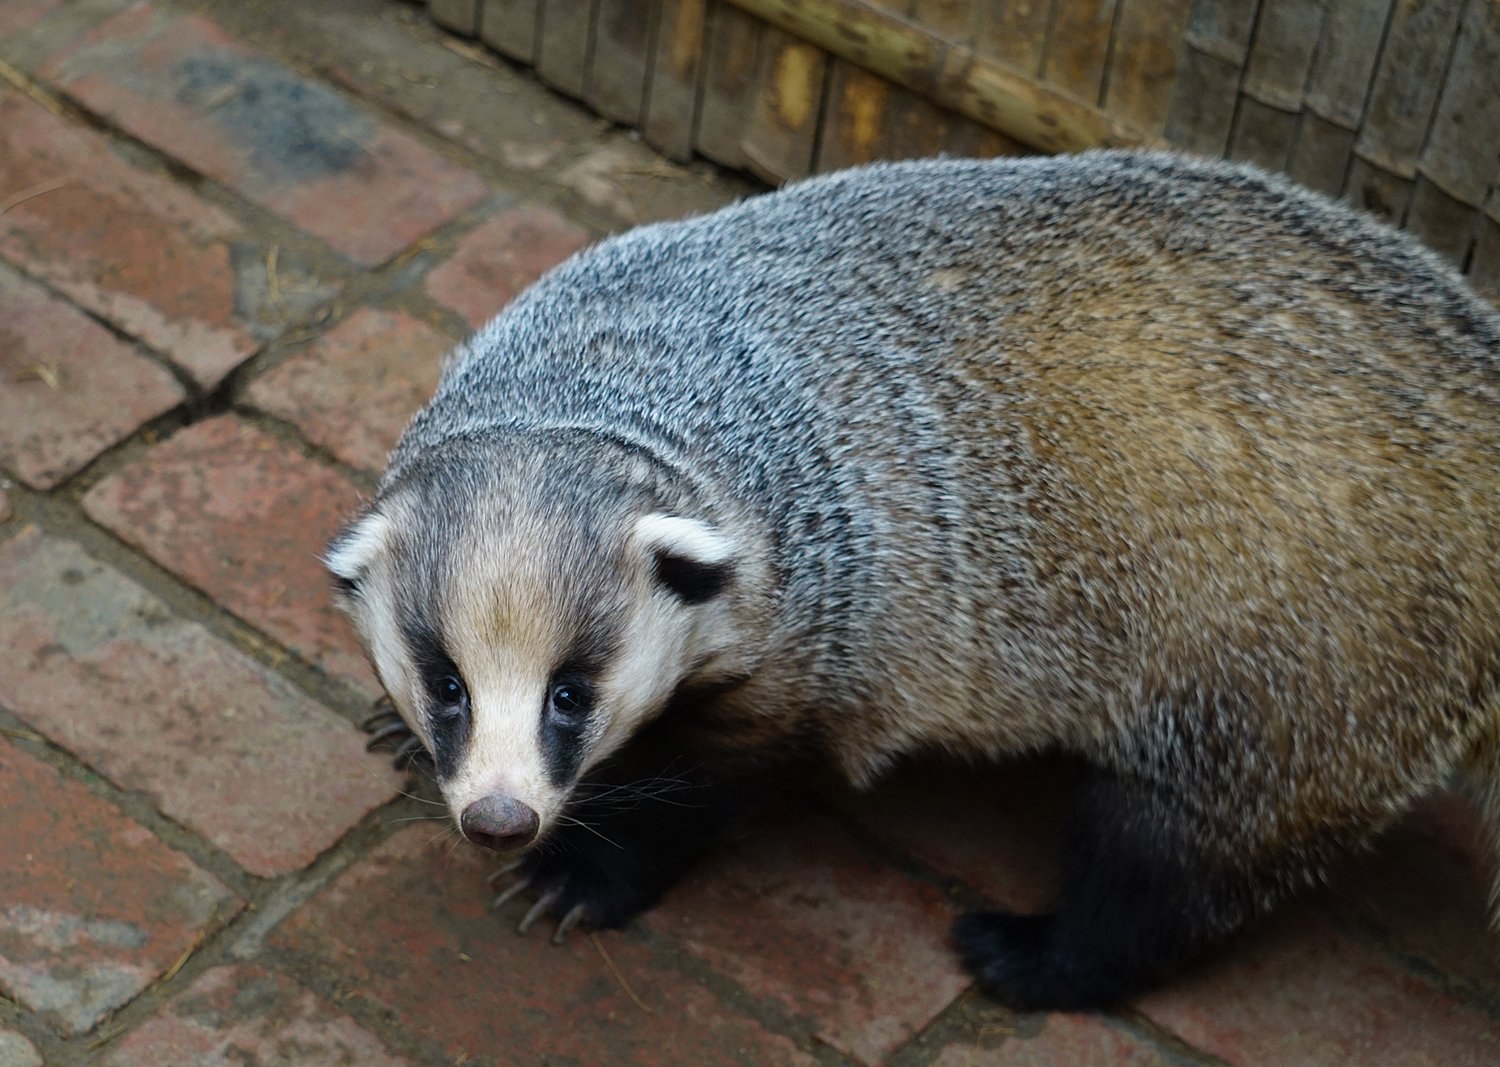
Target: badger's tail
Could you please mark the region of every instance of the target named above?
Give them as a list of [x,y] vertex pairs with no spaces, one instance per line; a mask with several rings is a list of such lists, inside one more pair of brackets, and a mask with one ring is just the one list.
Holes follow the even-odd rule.
[[1500,933],[1500,707],[1495,707],[1488,728],[1480,738],[1465,765],[1464,776],[1467,791],[1479,808],[1492,879],[1489,900],[1489,915],[1492,928]]

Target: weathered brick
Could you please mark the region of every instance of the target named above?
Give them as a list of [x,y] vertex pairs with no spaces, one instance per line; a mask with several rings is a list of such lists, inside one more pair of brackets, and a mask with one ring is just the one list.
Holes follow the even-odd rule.
[[324,544],[356,506],[360,494],[347,480],[235,416],[222,416],[189,426],[147,454],[142,460],[102,481],[87,493],[82,503],[90,516],[309,661],[373,696],[379,688],[346,620],[333,606],[330,581],[318,559]]
[[359,731],[200,627],[178,619],[153,595],[67,542],[48,539],[30,528],[0,548],[0,702],[124,788],[146,792],[166,815],[201,834],[254,874],[271,877],[304,866],[397,789],[400,781],[381,758],[363,752]]
[[0,1029],[0,1067],[44,1067],[44,1061],[33,1043],[23,1035],[14,1031]]
[[99,1062],[106,1067],[158,1067],[169,1064],[192,1064],[196,1067],[243,1067],[248,1064],[283,1064],[289,1067],[394,1067],[411,1062],[391,1054],[379,1040],[333,1006],[284,977],[258,966],[226,966],[208,970],[156,1015],[110,1046]]
[[648,928],[679,941],[688,951],[734,979],[753,996],[776,1001],[794,1013],[814,1020],[818,1039],[867,1063],[878,1063],[923,1027],[969,985],[946,940],[954,911],[936,888],[915,882],[860,852],[831,821],[777,813],[732,842],[645,918]]
[[202,16],[177,14],[143,1],[98,26],[51,57],[42,71],[69,94],[131,132],[321,238],[345,256],[363,265],[378,264],[478,202],[487,194],[482,180],[340,95],[244,47]]
[[205,387],[213,386],[260,345],[236,309],[236,276],[231,248],[239,229],[231,219],[175,183],[127,164],[112,152],[104,138],[64,120],[19,93],[0,90],[0,190],[21,198],[0,215],[0,252],[86,308],[161,351]]
[[1293,910],[1136,1005],[1141,1011],[1191,1044],[1233,1064],[1359,1064],[1363,1067],[1480,1067],[1500,1061],[1500,1034],[1492,1019],[1361,947],[1306,910]]
[[535,205],[510,209],[481,225],[462,240],[451,259],[428,274],[427,291],[436,301],[462,314],[472,327],[480,326],[548,270],[590,242],[590,235],[549,209]]
[[[0,39],[17,36],[42,19],[60,4],[62,0],[6,0],[0,7]],[[4,1058],[0,1056],[0,1064],[5,1064]]]
[[178,404],[184,395],[169,373],[71,306],[0,264],[0,421],[0,460],[29,485],[45,489],[56,485],[145,422]]
[[380,471],[398,436],[417,408],[430,397],[436,385],[443,357],[453,344],[452,339],[404,313],[363,309],[251,384],[247,397],[255,406],[293,422],[303,435],[350,465],[371,472]]
[[[349,989],[390,1013],[409,1031],[444,1047],[450,1056],[528,1064],[565,1062],[679,1064],[811,1064],[792,1044],[715,1000],[703,987],[658,962],[650,947],[631,934],[599,933],[596,947],[587,935],[576,933],[563,947],[550,946],[543,932],[520,938],[513,929],[515,918],[492,915],[485,878],[490,862],[479,850],[454,844],[429,828],[411,827],[400,832],[291,917],[275,935],[277,945],[332,966]],[[633,1001],[623,982],[642,1000],[644,1010]]]
[[908,767],[867,794],[841,798],[842,805],[876,837],[946,873],[958,877],[1003,908],[1023,912],[1044,911],[1056,897],[1060,882],[1059,861],[1063,818],[1072,769],[1060,760],[1040,758],[969,768],[930,761]]
[[1111,1067],[1168,1067],[1172,1063],[1158,1050],[1092,1015],[1051,1014],[1044,1017],[1040,1033],[1027,1036],[1001,1036],[982,1043],[947,1046],[932,1062],[932,1067],[1081,1067],[1107,1064]]
[[235,914],[240,904],[223,885],[84,787],[7,742],[0,742],[0,855],[6,858],[0,865],[0,992],[38,1013],[63,1034],[83,1033],[133,998],[197,943],[206,931]]

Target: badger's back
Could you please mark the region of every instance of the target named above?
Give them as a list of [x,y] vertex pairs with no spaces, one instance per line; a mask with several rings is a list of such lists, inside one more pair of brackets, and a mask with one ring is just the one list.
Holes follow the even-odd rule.
[[445,435],[482,428],[583,427],[647,447],[748,508],[773,534],[783,586],[767,686],[858,722],[842,756],[855,773],[918,742],[997,749],[1062,740],[1101,750],[1170,744],[1186,705],[1231,724],[1236,743],[1285,751],[1274,785],[1297,794],[1350,732],[1378,731],[1403,753],[1394,777],[1438,766],[1471,738],[1476,694],[1493,695],[1500,600],[1494,474],[1500,437],[1500,320],[1435,259],[1397,235],[1258,172],[1155,155],[1092,154],[1045,160],[887,164],[808,182],[697,221],[646,228],[600,245],[555,271],[470,342],[394,455],[391,475]]

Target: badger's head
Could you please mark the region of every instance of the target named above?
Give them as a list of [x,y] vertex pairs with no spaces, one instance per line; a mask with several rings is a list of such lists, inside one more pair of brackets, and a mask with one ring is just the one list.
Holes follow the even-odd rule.
[[555,439],[528,437],[450,441],[406,470],[330,543],[325,559],[383,683],[406,723],[431,752],[440,788],[465,837],[503,852],[525,848],[554,826],[578,781],[659,713],[682,684],[734,674],[735,646],[743,638],[735,607],[743,581],[741,547],[718,522],[663,503],[662,472],[653,463],[578,435]]

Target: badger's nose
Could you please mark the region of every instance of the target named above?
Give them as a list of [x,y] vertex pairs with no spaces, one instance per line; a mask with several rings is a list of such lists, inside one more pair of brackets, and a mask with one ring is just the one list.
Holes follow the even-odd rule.
[[460,823],[463,834],[474,843],[502,852],[512,852],[524,848],[536,838],[540,818],[530,806],[512,797],[497,794],[484,797],[468,806],[461,816]]

